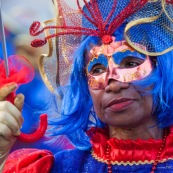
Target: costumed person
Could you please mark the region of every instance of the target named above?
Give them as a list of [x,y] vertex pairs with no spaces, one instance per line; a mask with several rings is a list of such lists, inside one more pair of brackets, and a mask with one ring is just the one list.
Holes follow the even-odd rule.
[[[71,173],[82,173],[86,172],[113,173],[117,172],[164,173],[173,172],[173,131],[172,127],[173,121],[173,115],[172,111],[173,103],[173,94],[172,90],[173,80],[173,45],[173,2],[162,0],[92,0],[88,2],[85,0],[76,0],[77,10],[68,6],[64,0],[53,0],[57,11],[57,18],[44,23],[43,28],[39,30],[40,22],[34,22],[30,29],[31,35],[38,35],[45,30],[47,35],[44,40],[37,39],[32,42],[32,46],[40,46],[48,42],[50,49],[48,56],[43,55],[40,59],[39,65],[41,74],[47,86],[58,95],[57,99],[58,111],[61,115],[53,118],[49,123],[51,127],[50,132],[55,136],[65,134],[76,148],[52,154],[48,150],[27,149],[15,151],[8,157],[4,168],[3,173],[14,172]],[[10,112],[3,107],[4,112]],[[85,3],[83,8],[81,2]]]

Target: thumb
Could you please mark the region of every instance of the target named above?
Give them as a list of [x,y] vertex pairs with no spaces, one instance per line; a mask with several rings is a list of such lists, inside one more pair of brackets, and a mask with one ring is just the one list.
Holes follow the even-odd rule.
[[22,110],[24,103],[24,95],[23,94],[20,94],[16,95],[16,96],[14,100],[14,104],[18,109],[20,112]]
[[4,86],[0,88],[0,101],[4,101],[9,94],[13,92],[17,89],[17,84],[15,83],[10,83],[8,84],[7,84]]

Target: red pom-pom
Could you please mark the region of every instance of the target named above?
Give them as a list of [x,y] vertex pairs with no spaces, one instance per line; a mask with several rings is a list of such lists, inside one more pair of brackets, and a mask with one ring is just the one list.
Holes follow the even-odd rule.
[[31,44],[32,47],[40,47],[46,44],[47,42],[47,40],[46,39],[42,40],[40,39],[36,39],[32,41]]
[[111,35],[106,35],[102,37],[102,42],[105,44],[110,44],[113,40],[113,39]]
[[28,60],[24,57],[16,55],[13,55],[8,58],[9,71],[9,75],[7,78],[6,75],[5,70],[4,61],[0,59],[0,70],[1,68],[0,75],[0,87],[1,87],[9,83],[13,83],[12,82],[16,83],[20,85],[21,84],[25,84],[29,82],[33,79],[34,75],[34,69]]

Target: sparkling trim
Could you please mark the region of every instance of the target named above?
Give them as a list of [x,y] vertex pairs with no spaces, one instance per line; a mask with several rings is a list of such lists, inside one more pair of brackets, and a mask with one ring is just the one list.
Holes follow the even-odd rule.
[[[153,164],[154,162],[154,160],[149,161],[147,160],[143,161],[145,162],[141,161],[137,161],[139,162],[134,161],[130,162],[130,161],[125,162],[123,161],[120,162],[116,161],[111,161],[111,164],[114,165],[120,165],[118,166],[122,165],[127,166],[128,165],[133,166],[134,165],[138,165]],[[108,164],[107,163],[107,160],[99,157],[95,154],[93,150],[91,152],[92,157],[98,161],[104,163]],[[169,160],[173,160],[173,158],[169,157],[171,158],[164,159],[160,161],[159,162],[159,163],[163,163]]]

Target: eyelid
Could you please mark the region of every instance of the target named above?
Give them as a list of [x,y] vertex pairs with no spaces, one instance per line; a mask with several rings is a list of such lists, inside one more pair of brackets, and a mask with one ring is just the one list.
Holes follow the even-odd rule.
[[92,69],[94,65],[99,64],[101,64],[105,66],[106,68],[108,65],[108,61],[107,57],[103,54],[100,54],[98,57],[94,57],[88,64],[87,66],[88,72],[92,70],[90,69]]
[[[144,63],[145,60],[143,59],[138,58],[134,57],[130,57],[128,58],[129,57],[126,58],[120,63],[119,68],[134,68]],[[134,65],[130,66],[129,63],[136,63],[136,65],[132,66]]]
[[101,68],[106,69],[106,67],[102,64],[97,64],[93,65],[94,66],[90,69],[93,70],[97,68]]

